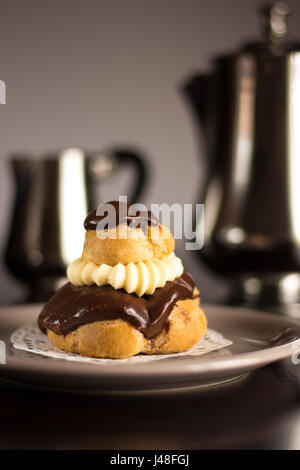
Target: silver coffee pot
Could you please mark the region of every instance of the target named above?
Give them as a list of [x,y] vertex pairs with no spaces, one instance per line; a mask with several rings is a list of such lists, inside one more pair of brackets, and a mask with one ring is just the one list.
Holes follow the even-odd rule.
[[117,149],[87,154],[78,148],[67,148],[56,154],[33,157],[29,155],[14,155],[10,160],[15,182],[15,201],[13,207],[5,256],[6,264],[12,274],[30,287],[29,301],[38,301],[47,299],[53,292],[64,278],[67,265],[81,255],[85,233],[83,222],[88,212],[107,200],[101,192],[101,183],[126,167],[131,167],[135,175],[134,182],[128,196],[128,203],[137,202],[147,179],[147,168],[145,159],[133,149]]
[[205,184],[198,201],[205,204],[204,217],[205,240],[200,255],[214,271],[235,281],[235,301],[269,305],[296,304],[300,301],[300,45],[286,42],[287,24],[289,9],[287,2],[277,1],[263,8],[264,28],[264,37],[259,41],[247,44],[235,53],[216,58],[213,62],[211,73],[192,77],[185,86],[185,92],[192,106],[197,122],[200,126],[199,133],[205,136],[205,149],[207,157],[207,170]]

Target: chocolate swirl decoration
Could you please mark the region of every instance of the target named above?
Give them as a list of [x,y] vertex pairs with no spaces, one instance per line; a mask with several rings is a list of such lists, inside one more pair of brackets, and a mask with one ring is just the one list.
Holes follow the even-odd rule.
[[142,332],[147,339],[155,338],[167,325],[169,316],[174,306],[177,301],[192,298],[195,285],[193,279],[189,273],[185,272],[173,281],[168,281],[164,287],[156,289],[152,295],[145,295],[139,298],[134,294],[129,294],[122,290],[116,290],[110,286],[83,286],[77,287],[69,283],[63,286],[45,305],[38,318],[38,325],[42,331],[51,330],[56,334],[65,335],[85,324],[103,320],[123,319]]
[[84,226],[86,230],[95,230],[99,229],[98,223],[104,221],[101,229],[105,229],[112,228],[125,222],[129,226],[135,228],[140,228],[145,232],[149,226],[159,226],[158,221],[149,209],[149,211],[141,211],[135,210],[134,206],[132,206],[126,203],[117,201],[110,201],[99,206],[88,214],[84,222]]

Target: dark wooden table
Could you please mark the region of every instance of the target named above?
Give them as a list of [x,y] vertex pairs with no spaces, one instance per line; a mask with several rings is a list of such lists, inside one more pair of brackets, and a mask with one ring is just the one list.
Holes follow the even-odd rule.
[[290,360],[285,360],[257,370],[241,381],[209,390],[142,396],[100,395],[72,394],[26,389],[2,383],[0,387],[0,449],[190,449],[300,449],[300,366],[293,365]]

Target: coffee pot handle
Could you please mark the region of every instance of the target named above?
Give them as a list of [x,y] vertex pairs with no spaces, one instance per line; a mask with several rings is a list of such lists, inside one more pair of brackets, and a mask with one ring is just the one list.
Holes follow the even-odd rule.
[[130,166],[133,168],[135,175],[135,180],[131,194],[128,195],[128,202],[132,204],[138,201],[143,190],[148,182],[149,172],[145,157],[136,151],[130,148],[115,148],[117,149],[110,150],[106,152],[96,153],[90,156],[89,170],[92,175],[98,182],[102,180],[103,181],[109,178],[114,171],[121,167]]
[[134,203],[139,201],[140,196],[146,185],[148,180],[148,169],[145,158],[141,155],[135,151],[130,149],[117,149],[113,151],[114,157],[118,160],[120,165],[124,166],[131,165],[134,169],[136,177],[134,186],[131,195],[129,195],[129,203]]

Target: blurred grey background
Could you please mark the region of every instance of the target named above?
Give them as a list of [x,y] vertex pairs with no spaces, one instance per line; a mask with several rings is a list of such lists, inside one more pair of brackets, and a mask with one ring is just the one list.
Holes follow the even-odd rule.
[[[19,0],[0,0],[0,79],[7,83],[7,105],[0,105],[0,247],[4,249],[13,197],[13,183],[7,162],[8,156],[13,152],[46,152],[69,146],[79,146],[88,150],[102,149],[117,144],[136,146],[146,154],[152,169],[151,183],[144,195],[144,202],[190,203],[196,202],[204,166],[204,160],[190,111],[180,89],[185,80],[194,73],[208,69],[212,57],[235,49],[244,42],[259,35],[262,26],[256,11],[262,0]],[[210,274],[189,254],[184,254],[183,246],[179,244],[177,251],[185,258],[189,268],[201,278],[203,296],[209,301],[211,289],[220,293],[225,287]],[[0,267],[1,303],[16,301],[22,294],[22,286],[10,276],[2,263]],[[289,23],[289,39],[299,38],[300,0],[291,0],[292,14]]]

